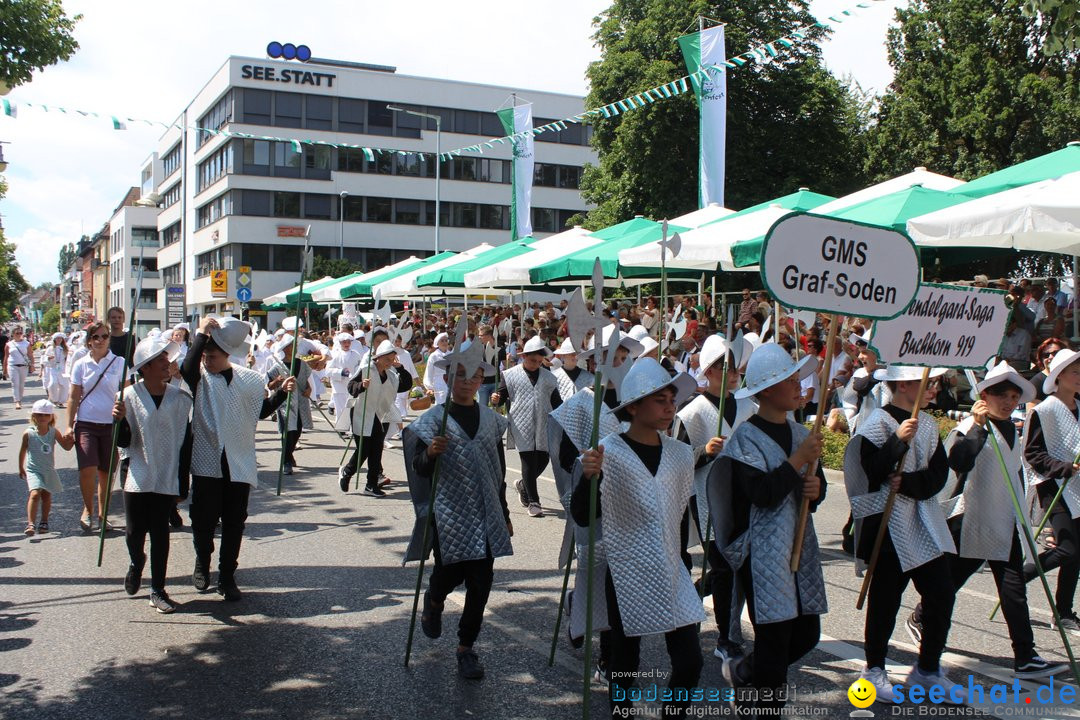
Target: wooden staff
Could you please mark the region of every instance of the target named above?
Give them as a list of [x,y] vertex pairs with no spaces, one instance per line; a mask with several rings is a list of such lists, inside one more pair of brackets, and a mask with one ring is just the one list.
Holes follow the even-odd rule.
[[[366,377],[369,381],[369,388],[364,389],[364,400],[362,405],[361,428],[361,434],[357,436],[357,463],[354,490],[359,489],[360,466],[363,462],[362,451],[364,443],[363,427],[367,420],[366,415],[367,403],[370,387],[370,383],[372,362],[375,351],[375,347],[369,347],[367,358],[367,368],[361,376],[361,381]],[[375,319],[373,314],[372,321],[372,336],[371,334],[372,345],[374,344],[375,326]],[[374,418],[373,421],[372,432],[374,425]]]
[[[835,315],[830,315],[830,325],[827,337],[824,362],[821,371],[818,393],[818,406],[812,430],[813,434],[820,433],[823,421],[823,411],[827,411],[829,400],[831,396],[831,385],[829,378],[840,317]],[[806,526],[808,520],[810,500],[804,496],[801,503],[793,544],[789,568],[793,572],[797,572],[801,561],[801,555]],[[818,461],[813,461],[808,468],[810,476],[816,474]]]
[[[293,339],[290,357],[290,365],[286,377],[292,374],[292,368],[296,362],[296,351],[298,343],[301,318],[300,314],[310,243],[310,224],[305,233],[305,242],[301,274],[294,315],[296,322],[293,333]],[[281,441],[281,452],[277,482],[276,495],[280,496],[282,489],[284,467],[291,413],[292,396],[294,391],[288,391],[286,399],[285,423]],[[298,386],[295,390],[301,390]]]
[[[729,309],[728,316],[726,340],[728,344],[725,354],[722,375],[722,390],[718,405],[717,437],[722,437],[723,426],[724,422],[725,402],[728,392],[727,388],[729,375],[729,360],[733,352],[732,342],[733,316]],[[705,580],[707,573],[712,524],[710,519],[706,524],[706,531],[704,539],[704,549],[702,565],[701,579],[699,584],[701,596],[705,596]]]
[[[594,575],[593,570],[595,555],[595,533],[598,496],[598,475],[588,478],[590,485],[587,566],[585,650],[583,689],[583,719],[587,720],[590,716],[590,700],[592,676],[592,632]],[[599,442],[599,419],[603,400],[602,367],[597,364],[594,382],[594,403],[590,447],[595,450]],[[598,352],[602,346],[599,337],[594,344]],[[618,348],[612,348],[607,351],[613,353]]]
[[[880,553],[897,493],[895,490],[890,489],[867,569],[863,581],[857,601],[856,609],[860,610],[863,608],[870,584]],[[924,367],[916,399],[911,412],[911,419],[917,419],[929,379],[930,367]],[[906,457],[907,449],[901,456],[896,466],[897,473],[901,471]]]

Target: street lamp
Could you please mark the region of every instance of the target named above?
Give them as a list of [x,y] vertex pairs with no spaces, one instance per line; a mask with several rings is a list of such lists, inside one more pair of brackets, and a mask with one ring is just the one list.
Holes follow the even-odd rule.
[[348,191],[340,191],[339,214],[339,259],[344,260],[344,237],[343,233],[344,213],[344,200],[349,195]]
[[434,249],[436,256],[439,252],[440,246],[439,238],[440,222],[440,177],[441,161],[440,157],[441,151],[441,116],[407,109],[392,105],[386,105],[387,109],[393,112],[398,112],[429,119],[434,120],[436,127],[435,179],[435,217],[434,221],[435,235],[435,244]]

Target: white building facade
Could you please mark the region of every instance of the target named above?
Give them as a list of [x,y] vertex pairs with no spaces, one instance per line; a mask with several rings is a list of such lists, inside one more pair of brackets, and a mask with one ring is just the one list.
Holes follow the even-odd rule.
[[[152,328],[161,328],[165,319],[162,306],[159,302],[159,293],[162,288],[161,274],[158,268],[159,234],[157,224],[157,208],[125,204],[118,207],[109,222],[108,261],[109,298],[107,307],[121,307],[130,313],[133,302],[136,310],[136,335],[141,338]],[[139,286],[140,264],[142,268],[142,282]],[[133,296],[138,288],[138,297]]]
[[[371,271],[411,256],[424,257],[435,253],[435,121],[388,110],[387,104],[440,116],[442,152],[506,134],[493,110],[511,103],[511,93],[533,104],[534,126],[583,112],[582,97],[396,74],[395,69],[314,59],[307,63],[230,57],[177,119],[188,130],[169,129],[142,168],[142,191],[162,196],[156,220],[160,246],[157,257],[159,308],[165,308],[167,286],[184,286],[185,315],[240,311],[236,290],[237,268],[250,266],[254,302],[295,285],[299,279],[304,232],[308,226],[316,255],[343,256]],[[461,251],[485,242],[496,246],[510,240],[511,146],[508,142],[478,153],[441,161],[439,251]],[[570,217],[587,209],[578,189],[584,164],[597,161],[588,144],[588,126],[570,123],[566,130],[536,136],[532,220],[536,238],[561,231]],[[371,159],[359,150],[304,143],[298,153],[293,143],[263,139],[273,137],[419,152],[415,154],[377,154]],[[212,271],[226,270],[228,285],[223,297],[211,287]],[[219,134],[221,130],[255,136],[240,138]]]

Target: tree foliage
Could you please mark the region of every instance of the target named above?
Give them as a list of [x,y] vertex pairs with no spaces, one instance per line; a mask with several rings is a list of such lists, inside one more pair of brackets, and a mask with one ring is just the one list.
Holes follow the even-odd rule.
[[77,257],[77,252],[74,244],[70,243],[61,247],[58,258],[57,268],[59,277],[63,278]]
[[1080,48],[1080,0],[1025,0],[1024,11],[1030,16],[1039,18],[1042,24],[1046,25],[1047,36],[1042,49],[1045,54],[1052,55],[1063,51],[1074,52]]
[[34,71],[70,58],[79,46],[72,35],[75,25],[83,17],[79,15],[68,17],[64,10],[61,0],[6,0],[0,3],[0,79],[10,87],[29,82]]
[[362,270],[362,266],[347,259],[332,258],[324,255],[316,255],[313,260],[312,265],[312,269],[305,281],[317,280],[327,276],[338,278]]
[[[836,194],[861,186],[860,133],[866,118],[855,92],[830,74],[821,63],[819,47],[807,41],[765,64],[751,63],[728,74],[727,174],[725,206],[739,208],[808,186],[814,191]],[[594,40],[604,53],[586,72],[591,85],[586,104],[593,108],[685,75],[686,69],[675,38],[697,28],[698,14],[727,23],[726,42],[730,55],[777,38],[813,20],[804,1],[748,0],[738,3],[715,3],[704,0],[616,0],[594,23]],[[651,217],[671,217],[698,208],[698,111],[695,96],[690,92],[613,118],[596,121],[592,142],[599,154],[599,165],[587,167],[582,184],[582,195],[597,206],[587,217],[587,227],[603,227],[642,214]],[[819,40],[826,31],[814,27],[808,39]]]
[[[15,245],[7,241],[2,228],[0,228],[0,321],[7,320],[11,318],[20,296],[28,290],[30,286],[20,272],[15,256]],[[0,201],[7,194],[7,182],[0,178]]]
[[875,125],[868,134],[866,171],[874,180],[891,177],[920,165],[967,180],[1060,148],[1074,138],[1080,123],[1080,75],[1075,52],[1046,57],[1039,51],[1046,39],[1046,27],[1023,13],[1021,0],[912,0],[907,8],[897,10],[898,25],[889,29],[888,54],[896,79],[880,101]]

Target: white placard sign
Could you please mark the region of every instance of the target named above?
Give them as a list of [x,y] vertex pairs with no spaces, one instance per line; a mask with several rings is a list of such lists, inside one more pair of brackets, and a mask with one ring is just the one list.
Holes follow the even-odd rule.
[[784,305],[789,307],[875,319],[893,318],[902,313],[914,297],[919,285],[920,270],[918,253],[912,241],[903,233],[890,229],[805,213],[794,213],[780,218],[771,228],[763,244],[760,265],[762,278],[768,290]]
[[1007,292],[993,289],[939,284],[925,284],[920,287],[915,299],[903,314],[895,319],[874,322],[870,343],[883,362],[922,366],[961,368],[984,368],[989,360],[998,354],[1004,338],[1010,312],[1005,300]]

